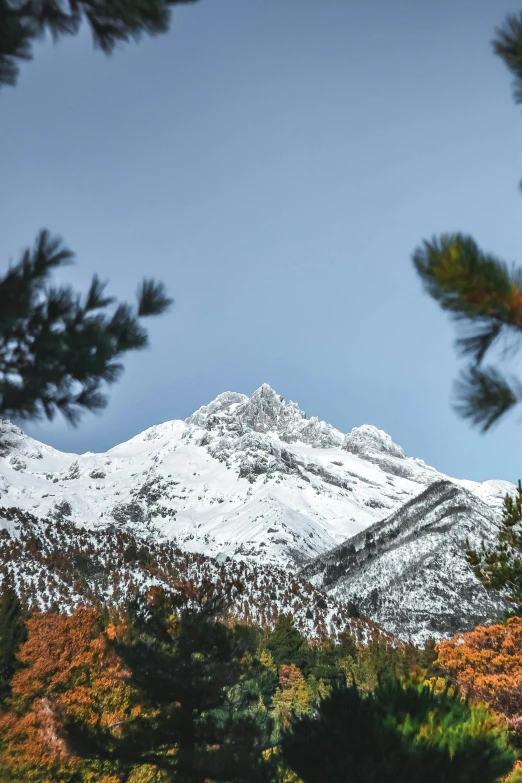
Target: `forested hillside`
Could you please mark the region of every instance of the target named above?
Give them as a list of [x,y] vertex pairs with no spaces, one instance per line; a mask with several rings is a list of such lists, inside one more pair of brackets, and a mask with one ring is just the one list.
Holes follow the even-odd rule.
[[318,783],[326,778],[333,781],[394,780],[457,783],[470,780],[491,783],[510,771],[516,758],[508,744],[502,713],[498,717],[462,699],[454,689],[446,687],[433,643],[422,649],[394,643],[379,634],[358,642],[347,626],[335,641],[327,636],[309,642],[297,629],[290,614],[280,614],[272,629],[237,621],[228,611],[242,583],[180,582],[175,592],[156,587],[136,593],[132,600],[110,610],[79,605],[72,613],[25,611],[7,577],[0,602],[0,777],[1,781],[45,783],[240,783]]
[[[0,509],[0,560],[4,573],[10,573],[16,590],[26,608],[71,610],[84,602],[94,606],[118,607],[142,590],[154,586],[176,589],[176,585],[190,580],[197,586],[209,579],[217,587],[231,581],[240,581],[243,586],[242,592],[234,592],[230,610],[238,620],[257,623],[263,627],[272,625],[280,614],[291,613],[298,629],[310,639],[328,635],[334,638],[348,625],[356,639],[371,638],[379,627],[369,620],[357,617],[357,610],[350,601],[337,602],[305,580],[283,569],[268,565],[258,565],[228,558],[219,562],[200,554],[183,552],[173,544],[133,535],[132,530],[105,529],[93,531],[79,527],[65,520],[48,519],[42,520],[16,509]],[[379,634],[394,638],[380,629]]]

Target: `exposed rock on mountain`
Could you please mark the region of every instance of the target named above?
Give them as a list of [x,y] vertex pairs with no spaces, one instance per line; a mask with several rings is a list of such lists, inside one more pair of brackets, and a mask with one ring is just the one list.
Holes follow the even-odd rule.
[[[446,509],[445,493],[424,491],[450,479],[420,460],[408,457],[389,435],[367,424],[345,435],[327,423],[306,416],[296,403],[285,400],[266,384],[249,396],[227,391],[183,421],[170,421],[153,427],[104,453],[65,454],[36,441],[10,422],[0,422],[0,497],[2,505],[94,532],[122,533],[208,556],[282,568],[291,573],[350,539],[350,547],[363,550],[361,542],[369,542],[357,569],[346,571],[343,582],[324,583],[333,595],[357,595],[370,614],[374,613],[387,627],[406,634],[445,633],[466,617],[487,618],[495,609],[476,582],[472,583],[463,555],[464,531],[489,541],[502,499],[513,486],[503,481],[475,482],[451,479],[462,508],[442,530],[428,522]],[[387,531],[396,511],[398,520],[416,518],[407,542],[401,532],[391,550],[378,536],[382,525]],[[405,562],[413,563],[408,590],[399,590]]]
[[[76,455],[62,453],[32,439],[8,421],[0,424],[0,496],[3,503],[41,515],[75,520],[78,524],[93,529],[113,525],[174,540],[181,548],[214,556],[221,554],[281,565],[298,565],[326,551],[401,507],[433,482],[446,478],[419,460],[411,459],[384,433],[371,426],[357,427],[345,437],[335,428],[314,418],[308,419],[295,402],[288,403],[266,384],[250,397],[227,391],[184,421],[171,421],[151,428],[105,453]],[[505,482],[458,482],[495,507],[509,486]]]
[[493,510],[470,492],[448,481],[441,481],[434,484],[385,520],[378,522],[303,568],[301,575],[340,600],[352,600],[364,612],[404,638],[420,642],[431,636],[442,637],[495,620],[507,607],[506,601],[497,593],[485,591],[464,559],[468,540],[472,547],[480,546],[482,541],[493,543],[498,532],[499,513]]

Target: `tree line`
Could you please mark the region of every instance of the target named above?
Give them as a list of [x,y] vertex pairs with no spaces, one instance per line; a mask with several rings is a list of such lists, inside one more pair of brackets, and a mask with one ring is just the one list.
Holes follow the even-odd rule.
[[[510,618],[508,624],[479,630],[436,646],[431,640],[422,649],[376,636],[366,643],[357,642],[346,630],[336,642],[326,637],[309,642],[296,628],[290,615],[281,615],[271,629],[238,622],[227,612],[231,594],[242,585],[183,582],[175,592],[156,587],[145,589],[119,611],[83,606],[68,614],[55,611],[27,613],[8,578],[4,580],[0,606],[0,781],[45,783],[303,783],[364,783],[399,780],[403,783],[492,783],[511,772],[520,748],[522,716],[510,707],[508,682],[522,684],[522,618]],[[484,675],[492,643],[500,650],[493,670]],[[519,643],[517,656],[512,656],[513,640]],[[470,666],[477,674],[470,683]]]

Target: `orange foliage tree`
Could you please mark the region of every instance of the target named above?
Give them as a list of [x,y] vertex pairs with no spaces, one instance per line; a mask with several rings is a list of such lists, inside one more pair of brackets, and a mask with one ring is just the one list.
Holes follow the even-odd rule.
[[293,664],[288,665],[281,665],[279,669],[279,687],[273,697],[273,707],[274,715],[278,723],[284,726],[289,726],[290,719],[293,714],[301,715],[306,713],[310,710],[311,704],[311,695],[310,690],[300,669]]
[[508,620],[506,625],[479,626],[470,632],[457,634],[450,640],[441,642],[438,647],[438,658],[436,664],[472,699],[484,702],[505,719],[513,739],[519,748],[522,748],[522,617],[513,617]]
[[100,614],[96,609],[81,607],[69,616],[47,612],[34,614],[27,622],[28,639],[20,649],[19,658],[23,666],[12,678],[12,695],[8,710],[0,715],[0,730],[3,741],[1,764],[9,768],[23,780],[49,780],[54,782],[85,779],[115,783],[119,780],[110,762],[98,760],[86,766],[97,766],[96,777],[77,777],[85,764],[71,751],[68,739],[68,726],[85,726],[100,731],[117,733],[122,724],[136,716],[141,711],[129,682],[130,674],[112,648],[111,639],[123,633],[125,629],[114,625],[102,626]]

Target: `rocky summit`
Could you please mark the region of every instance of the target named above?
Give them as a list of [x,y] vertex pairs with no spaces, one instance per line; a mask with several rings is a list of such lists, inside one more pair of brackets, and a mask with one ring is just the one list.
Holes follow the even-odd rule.
[[282,568],[313,582],[334,597],[359,601],[365,612],[397,634],[419,640],[429,634],[442,635],[492,618],[502,602],[499,597],[488,598],[465,563],[465,536],[477,542],[494,540],[503,498],[513,485],[502,481],[475,482],[448,478],[419,459],[409,457],[387,434],[367,424],[345,434],[315,417],[308,418],[295,402],[287,402],[266,383],[249,396],[227,391],[186,419],[158,424],[104,453],[65,454],[34,440],[9,421],[0,422],[0,505],[91,531],[125,531],[136,537],[174,544],[182,551],[214,558],[219,562],[240,561],[265,568]]

